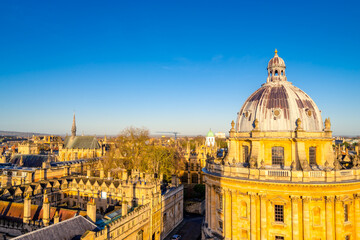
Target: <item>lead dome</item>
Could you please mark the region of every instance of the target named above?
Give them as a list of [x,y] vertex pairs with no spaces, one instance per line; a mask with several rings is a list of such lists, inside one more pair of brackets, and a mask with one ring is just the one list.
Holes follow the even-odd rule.
[[295,131],[298,125],[297,120],[301,119],[301,128],[306,131],[313,132],[318,132],[323,131],[323,126],[321,113],[314,101],[304,92],[300,89],[296,87],[290,82],[287,81],[285,72],[286,66],[284,60],[278,56],[277,50],[275,50],[275,55],[269,62],[267,67],[268,73],[267,81],[246,100],[237,116],[236,131],[241,132],[247,132],[251,131],[255,128],[262,131]]

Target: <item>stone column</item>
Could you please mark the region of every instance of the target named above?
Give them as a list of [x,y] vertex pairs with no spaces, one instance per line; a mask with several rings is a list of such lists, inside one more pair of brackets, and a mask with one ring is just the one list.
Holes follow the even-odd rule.
[[338,240],[339,238],[339,240],[343,239],[343,225],[344,213],[342,203],[339,196],[338,198],[336,195],[335,200],[335,232],[336,238],[334,239]]
[[207,183],[205,184],[206,188],[206,195],[205,199],[206,207],[205,213],[206,217],[206,223],[210,224],[210,204],[209,204],[211,200],[210,195],[210,187]]
[[327,196],[325,200],[325,205],[326,223],[326,240],[334,240],[334,218],[334,213],[333,215],[334,209],[334,197],[330,196]]
[[250,240],[256,240],[257,238],[256,229],[257,225],[256,220],[257,220],[256,203],[256,193],[249,192],[248,194],[250,197]]
[[232,211],[232,194],[229,190],[225,190],[224,195],[224,204],[225,202],[224,211],[224,232],[225,240],[229,240],[232,239],[232,215],[231,217]]
[[261,240],[266,240],[267,238],[267,214],[266,216],[267,208],[267,204],[266,194],[262,194],[264,193],[260,194],[259,193],[260,199],[260,213],[261,225],[260,229],[261,235]]
[[310,230],[310,212],[309,203],[311,199],[310,197],[304,196],[303,199],[303,234],[303,238],[306,239],[311,239]]
[[210,205],[211,213],[210,226],[211,230],[215,230],[216,226],[215,227],[216,223],[216,208],[215,187],[213,186],[209,189],[211,189],[210,194],[211,192],[211,202],[209,203]]
[[355,220],[354,219],[355,225],[355,238],[353,239],[360,240],[360,196],[359,194],[355,194],[354,197],[354,204]]
[[291,197],[292,205],[292,238],[293,240],[300,239],[299,224],[299,212],[298,208],[299,196],[289,196]]

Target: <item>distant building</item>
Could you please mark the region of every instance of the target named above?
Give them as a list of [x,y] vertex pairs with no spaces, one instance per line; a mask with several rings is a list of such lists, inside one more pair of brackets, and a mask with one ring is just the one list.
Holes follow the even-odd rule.
[[217,132],[216,134],[215,132],[215,137],[218,138],[225,139],[226,138],[226,134],[222,132]]
[[59,161],[67,161],[81,159],[99,157],[103,155],[103,149],[99,142],[95,136],[76,136],[76,129],[75,116],[74,114],[72,129],[71,128],[72,136],[66,136],[63,144],[59,146]]
[[213,132],[211,130],[211,128],[207,134],[205,144],[207,147],[211,147],[215,146],[216,142],[215,144],[215,136]]

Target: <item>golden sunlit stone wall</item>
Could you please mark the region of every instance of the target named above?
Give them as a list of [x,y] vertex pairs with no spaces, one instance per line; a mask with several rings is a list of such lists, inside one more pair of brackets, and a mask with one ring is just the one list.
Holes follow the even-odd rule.
[[[360,199],[358,193],[360,189],[360,183],[306,184],[301,184],[242,180],[206,175],[206,203],[205,232],[213,231],[208,235],[228,239],[277,239],[274,237],[282,237],[286,239],[343,239],[347,236],[351,239],[360,239]],[[275,221],[275,205],[283,206],[283,221]]]

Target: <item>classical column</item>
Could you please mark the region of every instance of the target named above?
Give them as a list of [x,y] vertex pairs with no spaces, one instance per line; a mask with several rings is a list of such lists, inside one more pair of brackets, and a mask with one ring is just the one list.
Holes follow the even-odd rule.
[[333,225],[334,219],[334,197],[332,196],[327,196],[325,200],[325,204],[326,222],[326,240],[334,240],[334,223]]
[[341,197],[336,196],[335,199],[335,226],[336,232],[335,230],[336,238],[334,239],[338,240],[343,239],[342,232],[343,234],[343,227],[342,225],[344,217],[344,213],[341,199],[339,198]]
[[311,239],[310,230],[310,212],[309,203],[311,199],[310,197],[306,196],[304,196],[303,199],[303,234],[303,238],[306,239]]
[[256,221],[257,217],[256,206],[256,193],[249,192],[248,194],[250,197],[250,240],[256,240]]
[[261,235],[261,240],[266,240],[267,238],[267,217],[266,213],[267,211],[266,198],[266,194],[262,193],[260,195],[259,193],[260,199],[260,213],[261,225],[260,229]]
[[292,238],[293,240],[300,239],[299,224],[299,211],[298,206],[299,198],[301,197],[297,196],[289,196],[291,197],[292,207]]
[[206,204],[206,212],[205,210],[206,217],[206,221],[208,224],[209,226],[210,222],[210,213],[211,215],[210,203],[211,199],[210,194],[211,188],[206,182],[206,200],[205,198]]
[[211,189],[210,194],[211,192],[211,202],[209,203],[210,205],[211,212],[210,227],[212,231],[216,229],[216,203],[215,196],[216,198],[215,187],[213,186],[209,189]]
[[356,240],[360,240],[360,196],[359,194],[355,194],[354,197],[354,201],[355,219],[355,237]]
[[228,188],[224,193],[224,198],[225,202],[224,211],[225,216],[224,217],[224,235],[226,240],[228,240],[232,239],[232,215],[231,217],[232,211],[232,193],[231,193]]

